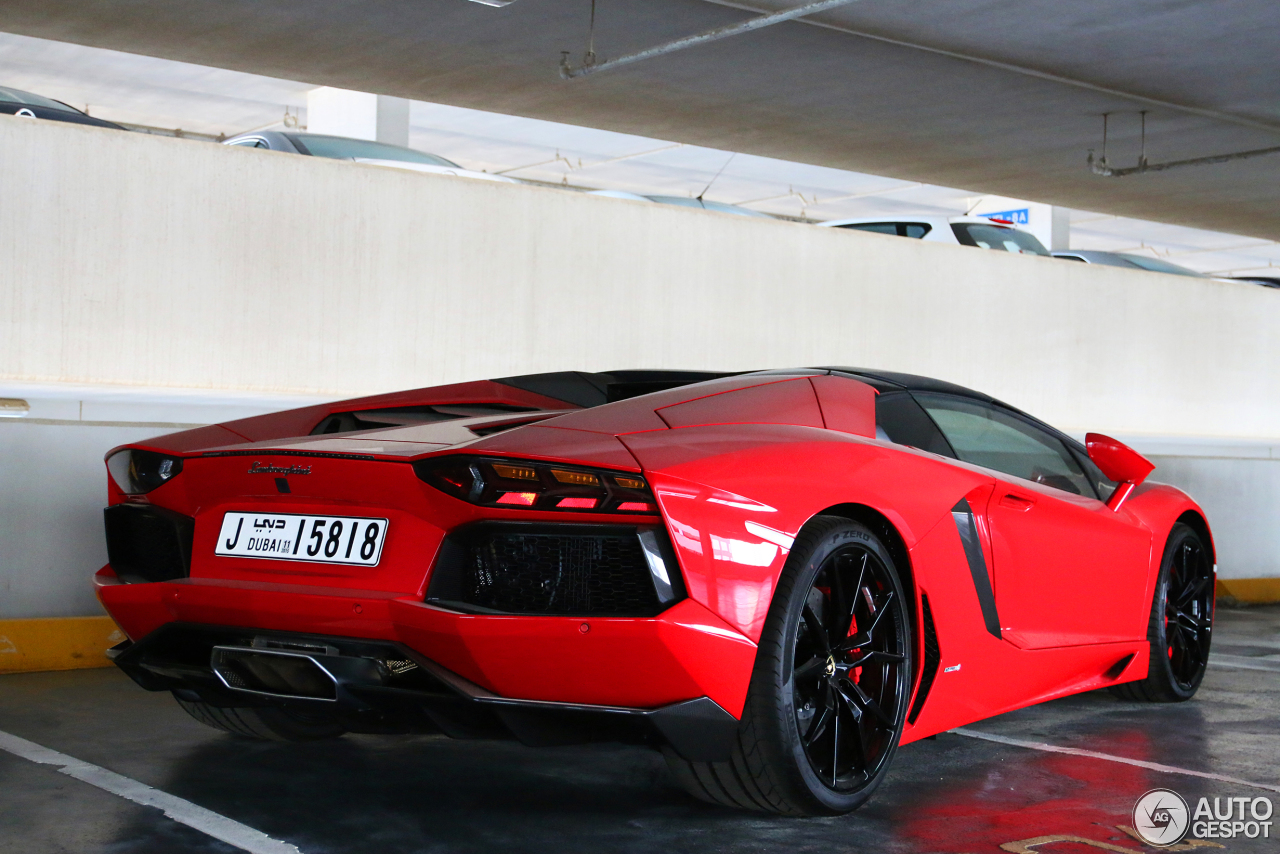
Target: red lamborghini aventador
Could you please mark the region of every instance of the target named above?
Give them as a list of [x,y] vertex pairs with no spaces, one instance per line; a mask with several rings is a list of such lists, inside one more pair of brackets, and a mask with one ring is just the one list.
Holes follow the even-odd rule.
[[1117,441],[1091,433],[1085,445],[988,396],[936,380],[869,370],[834,368],[723,374],[665,371],[545,374],[460,384],[335,403],[181,432],[113,450],[108,456],[110,506],[104,511],[110,563],[96,574],[97,595],[129,638],[110,655],[143,689],[168,691],[199,721],[242,736],[316,740],[353,732],[442,732],[455,737],[510,737],[534,745],[618,739],[661,749],[677,779],[697,797],[730,806],[801,815],[849,812],[870,797],[899,746],[969,722],[1067,694],[1109,686],[1129,700],[1179,701],[1194,695],[1206,667],[1214,603],[1214,552],[1204,513],[1184,493],[1145,480],[1153,465]]

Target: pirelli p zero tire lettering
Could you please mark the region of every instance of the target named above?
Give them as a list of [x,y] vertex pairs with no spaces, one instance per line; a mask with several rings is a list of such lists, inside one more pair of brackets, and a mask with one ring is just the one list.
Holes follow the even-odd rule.
[[699,799],[727,806],[797,816],[843,814],[862,806],[881,782],[899,744],[912,684],[912,646],[906,596],[892,557],[878,537],[865,526],[841,517],[819,516],[798,535],[773,598],[762,636],[735,748],[728,762],[689,762],[666,750],[667,762],[676,780]]
[[1124,700],[1151,702],[1180,702],[1190,699],[1198,690],[1207,666],[1210,646],[1214,605],[1214,569],[1208,546],[1194,529],[1182,523],[1174,524],[1166,544],[1155,588],[1148,626],[1150,653],[1148,674],[1145,679],[1113,687],[1112,692]]
[[238,736],[260,740],[291,742],[311,741],[335,738],[345,734],[345,729],[336,722],[321,716],[309,716],[271,707],[218,707],[199,701],[186,700],[175,695],[177,702],[192,717],[207,726]]

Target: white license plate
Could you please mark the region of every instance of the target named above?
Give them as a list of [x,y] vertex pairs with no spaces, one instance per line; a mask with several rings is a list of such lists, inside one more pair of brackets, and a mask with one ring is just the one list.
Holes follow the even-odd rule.
[[224,517],[215,550],[215,555],[302,561],[365,566],[377,566],[389,522],[384,518],[304,515],[299,514],[228,512]]

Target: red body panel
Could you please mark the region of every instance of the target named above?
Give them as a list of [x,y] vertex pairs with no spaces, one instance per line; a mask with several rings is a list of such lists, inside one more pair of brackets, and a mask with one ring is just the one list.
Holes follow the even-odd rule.
[[[743,707],[758,641],[794,539],[814,515],[874,515],[892,526],[910,556],[904,579],[914,600],[917,662],[922,650],[921,601],[928,596],[942,658],[919,716],[904,734],[904,742],[1041,700],[1145,676],[1147,618],[1164,540],[1182,514],[1201,511],[1185,494],[1159,484],[1142,484],[1117,513],[1100,502],[875,438],[875,392],[866,384],[816,372],[730,377],[574,412],[545,414],[539,423],[482,436],[473,430],[503,419],[479,419],[322,437],[302,436],[329,412],[426,402],[467,400],[565,408],[564,404],[494,383],[469,384],[346,402],[162,437],[145,446],[184,454],[183,473],[144,497],[127,497],[112,484],[112,501],[152,502],[196,519],[190,579],[125,585],[106,567],[97,577],[99,599],[135,641],[173,621],[395,640],[502,697],[649,708],[706,695],[736,716]],[[577,618],[463,614],[423,603],[432,566],[446,533],[478,520],[665,524],[689,597],[653,618]],[[642,518],[479,507],[441,492],[417,478],[410,461],[457,452],[570,463],[644,474],[662,515]],[[225,511],[262,511],[387,517],[390,521],[380,563],[373,568],[214,556],[214,546]],[[971,508],[1001,626],[991,632],[955,519],[957,506]],[[289,478],[290,494],[280,494],[273,479],[248,472],[252,463],[286,466],[307,454],[312,474]],[[220,445],[244,455],[200,456],[198,449]]]
[[1021,648],[1036,649],[1144,639],[1148,616],[1133,606],[1145,589],[1152,547],[1152,532],[1125,508],[1117,514],[1096,498],[1081,496],[1017,478],[999,479],[986,509],[994,549],[995,593],[1005,638]]
[[876,391],[866,384],[832,376],[820,376],[809,378],[818,397],[824,422],[827,429],[875,438],[876,434],[875,405]]
[[263,581],[196,579],[147,584],[121,584],[107,567],[94,578],[98,596],[130,638],[140,639],[166,623],[174,621],[399,641],[425,654],[444,667],[503,697],[613,706],[650,707],[706,696],[739,717],[746,697],[746,684],[738,676],[754,664],[755,646],[695,603],[685,600],[653,619],[481,616],[461,614],[426,605],[417,597],[386,592]]
[[902,739],[907,742],[1034,703],[1113,683],[1117,680],[1104,678],[1106,671],[1129,654],[1135,654],[1124,679],[1145,677],[1146,641],[1041,650],[1024,650],[990,634],[984,626],[980,607],[954,524],[936,526],[911,551],[912,565],[917,568],[920,591],[929,597],[936,626],[941,656],[938,671],[921,714]]
[[691,595],[753,640],[759,637],[776,582],[789,552],[789,543],[809,519],[828,508],[852,502],[878,510],[892,522],[909,546],[949,514],[953,504],[984,477],[943,463],[940,458],[834,432],[805,427],[744,425],[690,428],[671,436],[649,433],[623,437],[649,476],[676,547]]
[[324,418],[333,413],[393,407],[453,404],[499,404],[536,409],[560,409],[573,408],[571,404],[492,381],[478,381],[384,394],[288,410],[165,435],[131,446],[182,453],[235,444],[267,441],[289,437],[305,436]]
[[812,385],[807,378],[798,378],[728,392],[662,407],[656,410],[664,422],[673,429],[715,424],[782,424],[822,428],[824,424],[821,410]]

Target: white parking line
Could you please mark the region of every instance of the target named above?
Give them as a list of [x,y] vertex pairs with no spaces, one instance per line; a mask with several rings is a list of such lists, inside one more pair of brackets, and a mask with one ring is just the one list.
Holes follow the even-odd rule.
[[1209,653],[1209,666],[1214,667],[1222,667],[1273,672],[1280,672],[1280,661],[1273,660],[1269,657],[1265,658],[1217,653]]
[[296,846],[272,838],[261,832],[192,803],[90,763],[82,761],[0,730],[0,749],[38,764],[54,766],[62,773],[135,803],[160,809],[171,819],[252,854],[301,854]]
[[1161,772],[1191,776],[1280,793],[1280,786],[1252,782],[1217,774],[1192,770],[1092,751],[1012,738],[965,728],[957,728],[949,731],[955,734],[996,743],[1054,753],[1085,757],[1125,764]]

